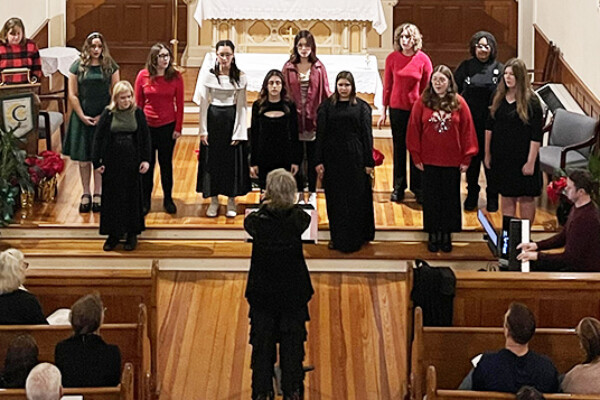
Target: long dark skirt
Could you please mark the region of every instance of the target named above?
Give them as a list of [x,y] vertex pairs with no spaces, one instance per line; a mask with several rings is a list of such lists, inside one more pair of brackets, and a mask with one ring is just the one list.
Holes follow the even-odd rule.
[[137,150],[134,141],[133,134],[123,133],[112,133],[104,161],[105,169],[102,182],[102,203],[100,219],[100,234],[119,236],[127,233],[139,235],[145,228],[144,217],[142,210],[142,189]]
[[357,139],[339,145],[336,151],[328,151],[324,164],[325,169],[324,178],[325,193],[331,238],[336,249],[345,252],[353,252],[358,250],[367,242],[373,240],[375,231],[372,188],[370,177],[366,174],[362,163],[360,143]]
[[200,155],[199,159],[196,191],[202,193],[204,198],[220,195],[224,195],[229,197],[242,196],[246,194],[251,190],[246,143],[242,142],[235,146],[231,146],[232,137],[236,113],[235,106],[218,106],[210,105],[208,109],[207,121],[208,139],[209,146],[200,145]]
[[458,167],[445,167],[425,165],[423,175],[423,217],[424,231],[432,233],[440,231],[448,233],[461,231],[462,225],[461,216],[462,218],[460,199],[460,171]]

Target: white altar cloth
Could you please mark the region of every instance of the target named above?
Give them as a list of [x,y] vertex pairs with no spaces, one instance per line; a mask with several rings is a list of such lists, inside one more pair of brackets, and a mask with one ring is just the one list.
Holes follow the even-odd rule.
[[[333,93],[335,86],[335,78],[340,71],[347,70],[353,73],[357,92],[374,94],[374,104],[378,109],[382,109],[383,91],[383,84],[379,73],[377,60],[375,56],[355,55],[319,55],[319,60],[324,64],[327,71],[330,88]],[[283,54],[235,53],[236,65],[246,74],[248,83],[247,91],[260,92],[264,78],[270,69],[281,69],[285,63],[289,59],[289,55]],[[215,53],[206,53],[201,69],[211,69],[215,64]],[[199,80],[197,80],[193,101],[199,104]]]
[[69,69],[73,62],[78,58],[80,53],[77,49],[70,47],[52,47],[48,48],[44,48],[39,50],[41,60],[43,76],[49,76],[58,71],[65,76],[69,76]]
[[381,0],[276,0],[199,0],[197,6],[194,17],[201,27],[203,20],[216,19],[274,20],[342,20],[371,21],[374,29],[381,35],[387,28]]

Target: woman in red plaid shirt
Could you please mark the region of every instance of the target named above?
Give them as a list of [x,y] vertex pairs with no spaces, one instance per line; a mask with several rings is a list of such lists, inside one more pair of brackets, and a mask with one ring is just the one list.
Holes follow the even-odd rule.
[[[26,38],[24,25],[21,19],[17,18],[10,18],[5,23],[0,33],[0,71],[9,68],[29,68],[30,72],[30,81],[35,82],[40,81],[41,77],[41,61],[37,45],[31,40]],[[17,74],[4,77],[3,82],[13,84],[28,83],[27,74]]]

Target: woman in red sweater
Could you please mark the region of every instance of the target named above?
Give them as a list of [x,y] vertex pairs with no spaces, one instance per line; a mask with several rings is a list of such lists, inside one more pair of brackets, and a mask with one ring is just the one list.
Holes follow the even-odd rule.
[[163,204],[167,213],[174,214],[178,211],[172,199],[173,173],[172,168],[172,157],[176,141],[181,135],[183,116],[184,90],[182,76],[174,67],[172,63],[173,56],[170,48],[160,42],[151,47],[145,68],[138,73],[135,83],[135,98],[139,108],[144,111],[150,129],[152,147],[149,172],[143,176],[143,211],[145,215],[150,209],[153,186],[154,168],[157,150],[160,169],[162,187],[164,195]]
[[446,253],[452,251],[451,232],[461,231],[460,174],[466,172],[472,158],[478,151],[477,138],[469,108],[466,102],[457,92],[457,87],[450,69],[444,65],[438,65],[433,71],[432,77],[420,100],[414,104],[410,117],[407,134],[406,143],[416,167],[423,172],[423,220],[424,230],[429,233],[428,251],[437,252],[439,248]]
[[[404,200],[404,192],[407,187],[406,164],[406,131],[412,107],[429,81],[432,69],[432,64],[430,58],[420,50],[422,46],[422,36],[419,30],[414,24],[404,23],[394,30],[394,51],[388,55],[385,62],[383,110],[377,124],[378,130],[386,122],[388,106],[389,107],[394,150],[393,191],[391,197],[391,201],[399,203]],[[421,173],[416,167],[413,159],[410,164],[410,189],[415,195],[417,202],[421,204]]]

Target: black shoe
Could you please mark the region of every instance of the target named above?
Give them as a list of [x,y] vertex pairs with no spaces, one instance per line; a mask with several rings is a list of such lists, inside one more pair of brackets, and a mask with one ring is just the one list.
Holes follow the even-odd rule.
[[114,250],[119,243],[119,238],[115,236],[109,235],[109,236],[105,242],[103,248],[104,251],[110,251]]
[[479,197],[478,193],[472,192],[468,192],[467,198],[465,199],[464,206],[464,210],[467,211],[473,211],[477,209],[478,203],[478,197]]
[[92,199],[90,194],[82,194],[81,199],[79,207],[79,212],[82,213],[87,213],[91,211],[92,207],[91,199]]
[[304,397],[302,391],[299,389],[297,389],[297,390],[290,394],[284,394],[283,400],[302,400]]
[[124,250],[129,251],[131,251],[135,249],[137,244],[137,235],[133,234],[127,234],[127,237],[126,242],[124,246]]
[[168,198],[166,198],[165,200],[164,198],[163,204],[165,211],[169,214],[174,214],[177,212],[177,208],[172,199]]
[[270,392],[268,393],[263,393],[252,397],[252,400],[274,400],[274,393]]
[[499,208],[499,204],[497,195],[495,196],[488,196],[487,200],[487,204],[486,208],[488,212],[497,212]]
[[448,253],[452,251],[451,233],[442,233],[441,236],[441,242],[440,249],[444,252]]
[[439,249],[438,238],[436,233],[429,233],[428,243],[427,247],[429,252],[436,253]]
[[394,189],[394,190],[391,195],[390,199],[392,202],[399,203],[403,202],[404,198],[404,190],[398,189]]
[[329,241],[328,244],[328,249],[333,250],[335,250],[335,247],[333,241]]
[[101,203],[102,195],[100,194],[95,194],[93,195],[92,208],[92,212],[100,212],[101,210]]

